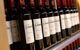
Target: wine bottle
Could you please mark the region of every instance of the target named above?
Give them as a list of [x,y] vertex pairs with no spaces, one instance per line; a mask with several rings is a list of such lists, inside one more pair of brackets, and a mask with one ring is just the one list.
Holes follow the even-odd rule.
[[10,50],[14,50],[13,45],[12,35],[11,28],[11,19],[9,11],[6,11],[6,22],[7,30],[8,40],[10,48]]
[[29,2],[30,1],[26,0],[27,2],[25,6],[25,2],[26,1],[22,0],[17,1],[19,2],[19,11],[18,9],[19,13],[18,19],[19,25],[19,27],[21,39],[21,43],[22,47],[21,46],[22,50],[35,50],[35,46],[34,35],[32,22],[31,15],[29,8]]
[[[42,17],[43,36],[44,35],[44,46],[47,47],[51,45],[51,39],[50,39],[50,27],[49,27],[49,20],[48,20],[49,18],[48,17],[52,16],[52,12],[49,7],[50,5],[49,5],[49,0],[42,0],[42,3],[43,3],[44,7],[43,7],[45,10],[44,12],[46,12],[46,14],[44,15],[45,17]],[[47,42],[46,41],[47,41]],[[45,42],[46,42],[46,43]]]
[[79,39],[79,48],[80,46],[80,37]]
[[66,50],[69,50],[67,45]]
[[78,49],[78,43],[76,38],[76,49]]
[[[65,23],[66,29],[66,34],[67,36],[71,36],[72,31],[71,26],[72,26],[71,23],[71,18],[70,11],[68,7],[68,1],[66,0],[65,3],[67,3],[66,6],[67,7],[63,9],[64,11],[65,17],[65,21],[66,25]],[[62,1],[62,3],[63,3],[63,2]]]
[[[10,32],[11,34],[9,35],[9,33],[8,34],[10,37],[9,37],[13,43],[14,43],[12,44],[13,50],[16,50],[20,48],[20,40],[19,40],[19,36],[18,35],[19,35],[16,23],[17,24],[15,19],[13,19],[16,16],[15,15],[12,11],[14,10],[14,0],[7,0],[5,1],[5,7],[6,7],[6,15],[8,16],[6,18],[7,20],[11,20],[9,22],[7,22],[7,26],[10,27],[10,30],[7,31]],[[16,27],[11,27],[15,25]],[[14,24],[12,24],[13,22]],[[6,6],[6,5],[8,5]],[[12,18],[12,17],[14,17]],[[15,30],[13,31],[13,30]],[[13,10],[12,9],[13,9]],[[13,14],[12,13],[13,13]],[[14,14],[14,15],[13,14]],[[17,19],[17,18],[16,19]],[[14,20],[15,20],[15,21]],[[10,36],[11,35],[11,36]]]
[[71,42],[70,46],[71,50],[73,50],[73,47]]
[[70,13],[71,17],[72,29],[72,33],[76,32],[77,28],[76,30],[76,24],[75,19],[76,17],[74,13],[75,13],[73,4],[75,4],[71,1],[73,0],[68,0],[68,2]]
[[65,18],[65,14],[63,9],[67,8],[66,7],[66,2],[65,4],[66,0],[57,0],[58,5],[57,3],[59,13],[60,19],[61,28],[62,38],[65,38],[66,36],[66,26],[65,23],[66,25]]
[[79,39],[77,39],[77,44],[79,49]]
[[[44,36],[44,45],[45,47],[49,47],[51,44],[50,33],[49,22],[49,18],[47,17],[52,16],[52,13],[50,9],[48,8],[50,7],[46,7],[47,5],[45,4],[49,4],[48,1],[49,0],[45,0],[44,3],[45,7],[44,5],[44,8],[46,12],[46,15],[44,11],[44,15],[43,13],[41,17],[42,19],[42,24]],[[46,41],[47,41],[47,42],[46,43]]]
[[17,9],[16,5],[17,7],[17,2],[14,0],[9,0],[10,4],[9,2],[11,14],[11,28],[13,41],[13,45],[15,49],[16,50],[22,49],[21,48],[21,43],[19,30],[18,25],[18,20],[17,15],[18,17]]
[[70,45],[69,43],[68,48],[68,50],[71,50]]
[[34,29],[35,39],[35,49],[38,50],[43,50],[44,48],[43,38],[42,29],[41,21],[40,14],[39,10],[36,8],[36,4],[34,4],[38,1],[36,0],[35,1],[34,3],[34,0],[30,0],[30,5],[31,11],[31,15],[33,22]]
[[50,32],[51,44],[53,44],[57,42],[56,32],[55,27],[55,23],[54,16],[53,9],[55,9],[55,4],[54,0],[50,0],[48,1],[50,4],[50,6],[49,6],[52,12],[52,16],[49,17],[49,22]]
[[54,21],[55,25],[56,35],[57,41],[60,41],[62,37],[61,34],[61,27],[60,22],[59,13],[57,7],[57,2],[58,1],[54,0],[55,2],[55,8],[53,8],[51,7],[53,11],[54,16],[53,14],[54,18],[54,20],[55,22]]
[[75,18],[76,22],[75,20],[76,24],[76,28],[77,30],[76,31],[80,30],[80,24],[79,17],[79,13],[77,8],[75,8],[75,14],[74,12],[75,16]]
[[[79,19],[78,15],[79,17],[78,10],[75,6],[75,0],[71,0],[71,2],[72,4],[73,2],[72,7],[74,11],[73,15],[74,13],[74,18],[75,28],[75,32],[79,30],[78,27],[79,29],[78,23],[79,25]],[[77,12],[77,13],[76,14],[76,12]]]
[[51,6],[52,4],[53,8],[55,7],[54,3],[55,5],[54,0],[46,0],[45,3],[45,8],[48,14],[47,16],[48,16],[49,23],[50,35],[51,40],[51,44],[53,44],[57,42],[56,33],[54,20],[54,16],[53,13],[54,15],[52,8],[51,10]]
[[[64,30],[64,31],[62,31],[62,35],[63,35],[63,37],[66,37],[67,35],[71,35],[67,32],[68,31],[66,26],[68,24],[66,23],[66,16],[65,16],[66,13],[65,12],[67,10],[67,3],[66,3],[66,0],[61,0],[61,2],[59,1],[58,2],[60,2],[60,4],[59,4],[60,6],[58,6],[63,8],[58,8],[59,11],[61,15],[60,15],[61,17],[62,30]],[[61,4],[61,5],[60,4]]]
[[[36,6],[37,4],[36,8],[39,10],[41,19],[42,29],[43,35],[44,39],[43,37],[44,45],[45,48],[51,45],[50,37],[50,33],[48,20],[47,12],[45,8],[44,9],[45,2],[44,1],[46,0],[37,0],[36,4],[37,2]],[[47,42],[46,43],[46,41],[47,41]]]

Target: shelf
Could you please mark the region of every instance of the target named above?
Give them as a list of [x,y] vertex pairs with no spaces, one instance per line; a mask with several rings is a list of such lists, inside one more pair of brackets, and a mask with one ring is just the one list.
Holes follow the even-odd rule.
[[53,46],[46,50],[61,50],[68,45],[74,41],[78,38],[80,37],[80,31],[76,32],[76,34],[68,38],[55,46]]
[[3,1],[5,0],[0,0],[0,50],[9,50],[9,46],[8,41],[7,34],[6,31],[7,33],[6,28],[6,24],[5,15],[4,6],[4,2]]

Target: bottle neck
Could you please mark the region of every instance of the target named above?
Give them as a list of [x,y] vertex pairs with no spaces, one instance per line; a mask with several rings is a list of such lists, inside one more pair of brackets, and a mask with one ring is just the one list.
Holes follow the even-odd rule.
[[50,8],[50,0],[45,0],[45,7]]
[[39,6],[42,7],[46,6],[45,5],[45,0],[39,0],[38,3],[39,1]]
[[61,4],[61,0],[57,0],[56,3],[57,1],[57,8],[59,11],[62,7]]
[[71,0],[67,0],[67,8],[71,9],[72,7],[72,1]]
[[30,0],[29,3],[30,3],[30,7],[35,7],[35,4],[36,0],[34,3],[34,0]]
[[67,2],[66,1],[68,0],[61,0],[61,4],[62,6],[61,7],[63,8],[67,8]]
[[50,0],[50,8],[55,9],[55,1],[54,0]]

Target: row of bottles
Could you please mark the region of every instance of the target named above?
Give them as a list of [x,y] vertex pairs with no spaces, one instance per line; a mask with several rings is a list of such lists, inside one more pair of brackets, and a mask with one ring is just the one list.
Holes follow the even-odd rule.
[[79,38],[67,46],[63,49],[61,50],[80,50],[80,38]]
[[77,7],[76,9],[74,1],[76,0],[4,0],[5,10],[6,18],[6,22],[8,35],[9,43],[11,50],[43,50],[43,49],[48,47],[53,44],[57,43],[57,42],[62,40],[60,39],[63,39],[72,35],[72,34],[80,29],[79,25],[80,25],[79,21],[79,17]]

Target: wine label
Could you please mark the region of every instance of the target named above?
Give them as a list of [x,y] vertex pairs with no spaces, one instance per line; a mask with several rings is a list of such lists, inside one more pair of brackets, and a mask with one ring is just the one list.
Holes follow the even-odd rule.
[[65,16],[66,20],[65,18],[66,24],[66,28],[71,28],[71,19],[69,18],[71,18],[70,14],[65,14],[66,18]]
[[49,18],[42,18],[43,30],[44,37],[46,37],[50,36],[49,24],[48,19]]
[[11,28],[11,24],[10,26],[11,22],[12,21],[6,21],[7,30],[8,40],[8,41],[10,45],[13,44],[12,37]]
[[60,23],[59,16],[55,16],[54,21],[55,19],[55,28],[56,32],[61,32],[60,25]]
[[63,15],[65,14],[61,15],[61,19],[62,29],[66,29],[65,22],[65,15]]
[[76,13],[74,13],[74,22],[75,24],[73,25],[77,25],[78,20],[77,19]]
[[78,11],[76,14],[75,12],[77,23],[78,25],[79,23],[79,16]]
[[75,22],[76,18],[76,17],[74,13],[72,14],[73,18],[73,26],[77,25],[76,24],[76,20]]
[[79,12],[77,12],[77,14],[78,24],[80,24],[80,21],[79,18],[80,20],[79,16]]
[[77,15],[78,14],[74,13],[75,17],[74,18],[74,22],[75,24],[73,25],[77,25],[78,23]]
[[24,28],[25,32],[26,42],[27,44],[35,42],[34,41],[34,37],[32,24],[32,20],[24,20]]
[[20,33],[19,35],[17,24],[18,24],[16,20],[12,20],[11,23],[11,28],[13,40],[13,42],[17,42],[20,41]]
[[56,34],[55,26],[54,19],[54,15],[53,17],[49,17],[49,23],[50,33],[51,35]]
[[75,24],[74,20],[75,22],[75,17],[74,13],[71,13],[71,19],[70,17],[71,21],[71,26],[74,26]]
[[35,35],[35,39],[38,40],[43,39],[42,30],[41,23],[41,19],[40,18],[38,19],[33,19],[34,25]]

